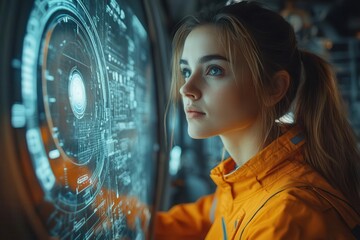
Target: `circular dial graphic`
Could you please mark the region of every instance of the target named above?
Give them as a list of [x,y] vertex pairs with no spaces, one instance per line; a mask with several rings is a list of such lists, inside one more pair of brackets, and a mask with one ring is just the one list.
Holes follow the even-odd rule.
[[76,70],[74,70],[71,74],[69,78],[69,86],[68,88],[70,105],[73,112],[75,116],[79,119],[81,119],[84,115],[86,108],[86,102],[87,102],[85,89],[84,80],[83,80],[80,72]]
[[51,236],[56,236],[62,239],[117,239],[143,239],[149,225],[150,211],[147,205],[153,203],[158,137],[157,132],[158,124],[156,92],[150,42],[147,30],[143,25],[146,18],[143,14],[141,1],[122,2],[114,0],[108,1],[36,0],[30,14],[24,39],[21,63],[21,96],[26,119],[25,132],[29,160],[22,161],[31,165],[34,174],[30,171],[31,180],[28,184],[38,211]]
[[[34,165],[37,170],[37,175],[45,191],[46,196],[55,206],[63,211],[74,213],[82,210],[92,203],[100,191],[105,178],[107,165],[106,139],[109,129],[107,111],[107,78],[104,57],[99,39],[93,21],[88,15],[85,8],[81,8],[81,4],[76,7],[70,3],[63,2],[63,4],[43,6],[47,11],[41,19],[42,27],[34,28],[33,39],[40,39],[37,63],[38,69],[36,73],[40,76],[39,82],[31,85],[37,86],[37,96],[41,96],[36,105],[39,110],[40,125],[36,126],[36,121],[29,121],[28,141],[35,142],[38,134],[42,140],[43,150],[33,154]],[[30,48],[23,51],[30,51]]]
[[97,141],[102,138],[104,121],[103,117],[105,110],[103,99],[102,80],[98,73],[98,69],[102,68],[100,60],[96,58],[99,54],[94,46],[90,33],[86,31],[85,26],[77,19],[69,14],[60,14],[49,23],[44,44],[43,69],[42,67],[43,79],[43,86],[45,109],[47,120],[51,130],[53,138],[62,158],[70,161],[76,165],[81,166],[86,164],[94,174],[98,174],[96,170],[103,164],[104,155],[101,144]]

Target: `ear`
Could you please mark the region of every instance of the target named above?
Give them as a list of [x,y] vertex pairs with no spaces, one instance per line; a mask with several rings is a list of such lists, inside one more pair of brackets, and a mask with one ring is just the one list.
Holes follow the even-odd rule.
[[269,100],[268,104],[270,105],[268,106],[273,106],[276,104],[284,97],[288,90],[290,83],[290,77],[289,73],[285,70],[280,70],[273,75],[272,80],[273,84],[273,88],[270,93]]

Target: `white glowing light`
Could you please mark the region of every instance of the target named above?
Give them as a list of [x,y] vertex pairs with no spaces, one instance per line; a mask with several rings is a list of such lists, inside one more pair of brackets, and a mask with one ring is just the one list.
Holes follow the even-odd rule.
[[86,96],[85,86],[82,77],[79,72],[75,71],[71,74],[69,81],[69,88],[68,86],[69,92],[69,97],[71,108],[75,116],[79,119],[81,119],[84,115],[86,108],[87,103]]
[[59,158],[60,157],[60,153],[59,150],[55,149],[53,151],[52,149],[49,153],[49,158],[54,159]]
[[12,119],[11,117],[12,126],[16,128],[20,128],[25,126],[26,122],[26,115],[25,106],[21,104],[14,104],[12,107]]
[[169,171],[171,175],[176,175],[180,168],[181,162],[181,154],[182,150],[181,147],[177,146],[176,146],[171,150],[170,154]]

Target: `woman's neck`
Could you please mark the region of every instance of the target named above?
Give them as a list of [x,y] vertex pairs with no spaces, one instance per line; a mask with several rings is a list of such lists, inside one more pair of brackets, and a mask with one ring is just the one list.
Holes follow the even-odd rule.
[[265,142],[262,135],[263,134],[260,122],[257,120],[255,123],[248,127],[248,128],[236,131],[228,132],[225,134],[219,135],[222,141],[226,150],[233,159],[236,162],[237,166],[241,166],[254,156],[261,150],[267,146],[289,128],[293,125],[282,124],[280,125],[275,124],[269,133]]
[[262,143],[260,123],[257,120],[255,123],[245,129],[243,129],[236,131],[229,132],[219,135],[223,143],[225,148],[229,154],[233,159],[236,162],[237,166],[241,166],[244,164],[261,150],[263,143]]

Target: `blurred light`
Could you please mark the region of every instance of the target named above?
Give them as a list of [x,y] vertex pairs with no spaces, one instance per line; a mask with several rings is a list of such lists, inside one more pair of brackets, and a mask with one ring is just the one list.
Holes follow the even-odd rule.
[[59,158],[60,157],[60,153],[59,150],[55,149],[53,151],[52,149],[49,153],[49,158],[54,159]]
[[181,161],[181,154],[182,150],[181,147],[177,146],[176,146],[171,150],[170,154],[169,171],[172,176],[176,175],[179,170]]
[[233,4],[236,3],[243,1],[241,0],[228,0],[226,4],[227,5]]
[[325,40],[324,43],[324,47],[329,50],[333,48],[333,42],[330,40]]
[[25,126],[26,121],[25,110],[25,106],[21,104],[14,104],[12,107],[12,114],[11,118],[12,126],[15,128],[20,128]]

